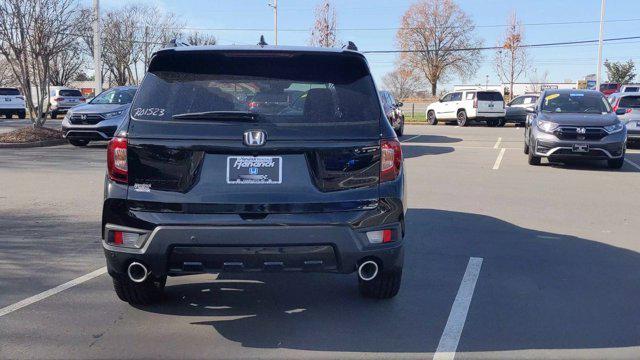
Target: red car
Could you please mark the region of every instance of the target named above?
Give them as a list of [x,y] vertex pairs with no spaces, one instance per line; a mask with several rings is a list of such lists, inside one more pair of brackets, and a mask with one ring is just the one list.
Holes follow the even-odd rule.
[[600,85],[600,92],[606,96],[610,95],[619,91],[621,84],[617,83],[604,83]]

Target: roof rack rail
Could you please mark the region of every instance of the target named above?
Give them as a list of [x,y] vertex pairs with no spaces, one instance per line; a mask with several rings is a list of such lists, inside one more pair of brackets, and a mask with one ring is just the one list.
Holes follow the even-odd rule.
[[177,47],[190,46],[190,44],[186,42],[176,38],[174,38],[164,45],[164,48],[173,48]]
[[345,45],[344,44],[343,49],[345,48],[349,50],[358,51],[358,49],[354,42],[350,41],[348,41],[347,45]]

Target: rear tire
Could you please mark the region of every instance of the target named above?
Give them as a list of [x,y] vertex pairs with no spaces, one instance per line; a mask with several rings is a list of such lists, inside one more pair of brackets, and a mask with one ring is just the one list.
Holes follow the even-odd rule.
[[462,110],[457,113],[457,120],[458,126],[462,127],[467,126],[468,121],[466,111]]
[[26,112],[19,112],[18,114],[18,118],[21,119],[25,119],[26,117]]
[[158,302],[162,299],[166,282],[166,276],[159,279],[153,278],[149,278],[142,283],[135,283],[125,277],[112,277],[115,292],[119,299],[132,305],[149,305]]
[[431,110],[427,114],[427,123],[430,125],[437,125],[438,123],[438,121],[435,115],[435,112]]
[[404,132],[404,118],[401,118],[401,122],[399,128],[395,131],[398,137],[402,136]]
[[496,127],[498,125],[496,120],[494,119],[487,119],[486,121],[486,125],[489,127]]
[[506,120],[503,118],[499,118],[501,119],[497,119],[497,126],[500,127],[504,127],[506,123]]
[[397,295],[400,288],[402,277],[402,267],[401,267],[386,271],[382,271],[373,279],[369,281],[364,281],[358,277],[360,295],[367,298],[384,299],[388,299]]
[[68,139],[68,142],[72,145],[79,147],[83,147],[88,145],[89,141],[88,140],[74,139]]
[[57,114],[58,116],[57,112],[51,112],[50,117],[52,119],[57,119]]

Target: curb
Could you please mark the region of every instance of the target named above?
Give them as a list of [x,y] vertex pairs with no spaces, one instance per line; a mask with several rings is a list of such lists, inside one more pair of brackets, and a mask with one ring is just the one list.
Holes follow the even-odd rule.
[[51,140],[47,140],[34,142],[24,143],[0,143],[0,149],[5,148],[25,148],[44,147],[60,145],[67,143],[67,139],[55,139]]

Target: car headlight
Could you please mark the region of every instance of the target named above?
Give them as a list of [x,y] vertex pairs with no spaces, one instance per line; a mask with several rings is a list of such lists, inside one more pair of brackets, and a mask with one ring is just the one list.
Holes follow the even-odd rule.
[[542,131],[548,133],[552,133],[558,128],[558,124],[553,122],[541,120],[538,120],[537,123],[538,128]]
[[604,127],[605,131],[610,134],[619,132],[623,130],[625,126],[623,123],[619,122],[618,123]]
[[124,110],[120,110],[118,111],[114,111],[102,114],[103,118],[107,119],[119,116],[124,112]]

